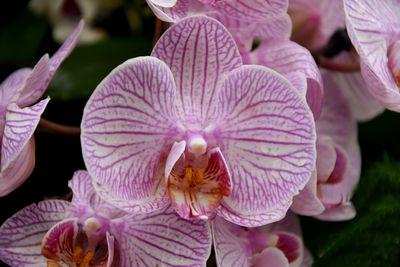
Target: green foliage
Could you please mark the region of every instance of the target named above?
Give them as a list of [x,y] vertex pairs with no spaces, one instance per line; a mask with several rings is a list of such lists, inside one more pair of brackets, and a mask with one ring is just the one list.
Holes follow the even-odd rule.
[[18,62],[31,62],[35,55],[42,41],[48,27],[48,24],[43,20],[35,16],[30,12],[26,10],[18,15],[6,25],[3,25],[0,30],[0,62],[3,64],[10,63],[14,64]]
[[59,100],[72,100],[88,98],[96,87],[107,74],[114,68],[128,59],[139,56],[149,55],[151,48],[150,41],[142,38],[133,36],[130,37],[107,39],[105,41],[91,45],[81,46],[76,48],[71,55],[61,66],[58,70],[47,91],[51,98]]
[[371,164],[361,178],[359,186],[353,199],[357,210],[357,215],[355,219],[347,222],[323,222],[308,218],[302,218],[302,223],[305,241],[314,256],[314,267],[334,267],[338,266],[347,267],[347,266],[356,267],[400,266],[400,171],[400,162],[391,160],[386,156],[382,161]]

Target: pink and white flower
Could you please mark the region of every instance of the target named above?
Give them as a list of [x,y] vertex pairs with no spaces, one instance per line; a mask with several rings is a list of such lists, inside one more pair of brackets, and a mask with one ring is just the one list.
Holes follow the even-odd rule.
[[[345,28],[345,16],[342,1],[318,0],[289,0],[289,13],[293,23],[292,40],[307,48],[314,53],[318,53],[327,46],[331,38],[337,31]],[[382,112],[384,108],[366,89],[367,86],[359,71],[346,73],[337,71],[328,71],[338,85],[343,94],[351,104],[350,108],[354,117],[360,121],[365,121],[371,119]],[[348,51],[343,51],[338,55],[329,60],[342,64],[354,64],[357,59]],[[343,40],[339,41],[343,46]]]
[[172,208],[168,207],[153,213],[143,215],[127,214],[106,203],[96,195],[89,176],[86,171],[77,171],[69,184],[73,192],[72,203],[59,200],[47,200],[28,206],[7,220],[0,228],[0,259],[12,267],[35,266],[127,266],[154,266],[161,264],[172,266],[204,266],[210,253],[211,247],[211,232],[207,223],[200,220],[187,221],[179,217]]
[[349,36],[360,57],[362,74],[368,86],[369,92],[387,108],[400,113],[400,95],[399,91],[400,75],[399,61],[400,41],[400,2],[396,0],[381,1],[377,0],[366,0],[364,1],[344,0],[344,7],[346,18],[346,25]]
[[313,117],[304,99],[289,81],[274,71],[262,66],[243,66],[239,52],[232,37],[220,23],[213,19],[205,17],[191,17],[173,25],[160,39],[153,51],[152,56],[132,59],[119,66],[98,86],[85,107],[82,125],[82,139],[83,155],[89,172],[94,179],[97,191],[104,199],[126,211],[144,213],[163,208],[171,202],[181,217],[211,219],[217,214],[234,223],[248,226],[263,225],[283,218],[292,201],[293,196],[306,184],[315,166],[315,129]]
[[263,267],[267,266],[272,267],[311,267],[313,260],[311,255],[304,246],[302,239],[300,225],[297,217],[289,212],[283,220],[266,226],[246,229],[242,227],[228,222],[219,218],[212,222],[213,236],[217,265],[220,267]]
[[1,153],[0,196],[6,195],[22,184],[29,176],[33,170],[35,163],[35,146],[33,134],[39,122],[41,116],[50,98],[39,101],[51,80],[55,72],[64,59],[70,54],[75,45],[84,24],[82,20],[71,35],[56,53],[50,59],[47,54],[42,57],[33,69],[27,68],[20,69],[12,73],[0,86],[0,133]]
[[295,197],[291,209],[297,213],[304,215],[312,215],[323,220],[330,220],[334,221],[351,219],[355,216],[356,212],[350,200],[354,190],[359,181],[361,168],[361,159],[359,147],[357,140],[357,124],[351,113],[348,103],[342,94],[337,85],[330,75],[324,74],[323,78],[326,94],[324,98],[323,107],[320,118],[316,121],[317,137],[317,165],[312,177],[304,189],[299,195]]

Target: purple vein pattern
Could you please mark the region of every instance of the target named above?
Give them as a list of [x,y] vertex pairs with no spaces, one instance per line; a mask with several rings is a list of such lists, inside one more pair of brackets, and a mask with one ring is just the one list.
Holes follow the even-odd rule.
[[[205,181],[199,166],[207,167],[209,151],[219,149],[229,169],[223,172],[232,179],[232,195],[229,188],[217,202],[205,201],[214,205],[212,209],[225,218],[238,224],[252,226],[265,224],[282,218],[290,205],[292,198],[307,183],[315,164],[315,127],[313,117],[304,99],[283,76],[265,67],[259,66],[242,66],[239,52],[231,36],[219,22],[210,18],[198,16],[185,19],[171,27],[160,39],[151,55],[160,59],[147,57],[130,60],[115,69],[98,87],[86,106],[82,123],[82,145],[84,158],[98,193],[108,201],[128,212],[149,212],[167,206],[173,196],[165,194],[165,187],[171,172],[178,163],[184,166],[175,168],[174,173],[187,173],[175,180],[174,185],[196,195],[193,188],[209,188],[216,177],[211,178],[206,187],[187,186],[188,178],[197,183]],[[186,207],[195,206],[200,203],[186,203]],[[208,218],[212,212],[208,212],[202,216]],[[197,178],[193,178],[189,173],[194,173]]]
[[39,102],[38,101],[44,93],[56,70],[62,62],[70,53],[73,49],[80,33],[83,27],[83,21],[81,21],[73,32],[53,57],[49,58],[47,54],[42,57],[32,70],[28,68],[18,70],[11,74],[0,86],[0,133],[1,155],[0,192],[0,196],[6,195],[15,189],[26,180],[32,171],[35,163],[34,155],[35,145],[32,138],[41,116],[49,100],[45,99]]
[[[392,72],[393,70],[387,65],[391,60],[389,52],[393,45],[399,40],[400,32],[400,2],[396,0],[381,1],[377,0],[369,0],[363,1],[347,0],[343,2],[346,18],[346,25],[349,36],[353,44],[360,56],[362,74],[372,95],[376,98],[387,108],[398,112],[400,111],[400,95],[398,86],[398,82],[395,77],[397,74]],[[398,53],[398,48],[394,47],[396,53]],[[393,58],[393,60],[398,61],[398,59]]]
[[313,128],[313,119],[307,106],[286,80],[279,79],[279,75],[272,71],[259,66],[244,66],[238,70],[230,73],[222,87],[219,102],[219,117],[222,122],[218,130],[218,134],[221,141],[221,150],[225,157],[231,172],[234,186],[232,194],[230,198],[225,199],[225,205],[231,209],[235,209],[242,214],[261,213],[267,210],[271,210],[291,202],[292,196],[298,193],[299,187],[302,188],[308,180],[314,165],[313,161],[315,154],[313,142],[315,135]]
[[[13,267],[28,266],[44,266],[47,260],[54,263],[63,264],[78,264],[76,255],[94,248],[87,245],[101,246],[107,251],[108,266],[154,266],[161,263],[165,266],[205,266],[211,250],[211,231],[207,222],[199,220],[188,221],[180,218],[170,206],[155,212],[143,215],[127,214],[103,201],[95,193],[91,179],[86,171],[77,171],[69,184],[73,191],[72,203],[61,201],[48,200],[27,207],[8,219],[0,228],[0,259]],[[88,241],[82,243],[78,237],[78,233],[84,233]],[[51,258],[46,259],[44,255]]]

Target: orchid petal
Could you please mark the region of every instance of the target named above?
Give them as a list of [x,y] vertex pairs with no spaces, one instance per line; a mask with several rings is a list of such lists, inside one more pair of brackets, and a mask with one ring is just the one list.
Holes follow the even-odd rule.
[[214,2],[213,8],[219,9],[217,10],[227,15],[238,19],[252,22],[257,21],[261,22],[266,20],[266,18],[272,18],[286,12],[288,7],[288,0],[271,0],[267,1],[263,0],[222,0]]
[[240,214],[231,208],[224,204],[224,201],[222,201],[221,206],[219,206],[217,210],[217,214],[222,217],[228,221],[233,223],[237,225],[248,227],[258,227],[267,224],[276,222],[282,219],[282,218],[286,213],[292,204],[291,201],[285,204],[282,204],[274,209],[264,213],[250,214]]
[[[209,219],[215,217],[217,207],[219,206],[223,197],[231,195],[232,185],[229,172],[224,159],[219,148],[214,148],[207,152],[207,159],[201,160],[203,162],[207,162],[207,166],[198,168],[190,167],[185,167],[183,157],[174,167],[167,180],[167,186],[169,195],[172,203],[177,212],[181,217],[186,219],[200,217],[198,218]],[[193,164],[197,164],[195,160]]]
[[[251,54],[251,63],[263,65],[273,69],[286,77],[298,91],[302,95],[307,98],[307,101],[315,117],[318,117],[321,109],[323,90],[322,78],[318,68],[313,58],[308,50],[293,42],[280,40],[273,40],[271,41],[265,41]],[[305,82],[301,82],[304,78]]]
[[71,34],[65,41],[62,45],[51,58],[50,61],[50,74],[45,87],[47,87],[48,84],[56,71],[60,65],[65,59],[71,53],[75,46],[78,40],[80,34],[84,26],[84,22],[82,19],[75,28]]
[[349,220],[353,219],[356,215],[356,211],[354,207],[351,203],[347,203],[335,208],[327,209],[321,214],[315,217],[321,220],[328,221],[342,221]]
[[146,0],[146,1],[151,9],[154,13],[160,20],[168,22],[173,23],[177,22],[183,18],[189,15],[190,8],[192,4],[189,0],[181,0],[177,1],[175,5],[173,7],[167,8],[157,5],[151,0]]
[[171,172],[174,166],[184,152],[186,147],[186,142],[184,141],[180,141],[182,142],[176,142],[174,143],[168,156],[165,168],[165,181],[167,182]]
[[46,81],[49,75],[50,65],[49,57],[46,53],[38,62],[34,67],[27,78],[25,83],[23,87],[19,90],[20,92],[17,102],[20,107],[25,107],[29,106],[33,104],[42,96],[45,89],[47,88]]
[[58,223],[51,228],[46,234],[43,239],[42,244],[42,249],[41,251],[44,257],[48,259],[56,262],[73,263],[74,251],[74,241],[79,232],[78,222],[78,218],[68,218]]
[[6,115],[6,119],[1,154],[1,168],[3,172],[13,160],[14,161],[21,153],[32,136],[39,122],[40,117],[48,103],[49,97],[30,107],[21,108],[15,103],[10,104],[7,108]]
[[15,71],[6,78],[0,85],[0,102],[3,109],[12,101],[13,101],[18,94],[24,86],[32,70],[28,68],[23,68]]
[[173,7],[177,2],[177,0],[150,0],[152,3],[161,7],[168,7],[166,8],[170,7]]
[[216,99],[217,95],[217,91],[224,75],[228,72],[238,67],[242,64],[241,58],[239,52],[233,39],[221,23],[213,19],[200,16],[185,19],[169,28],[160,39],[153,50],[152,55],[164,61],[170,68],[176,81],[177,89],[178,108],[183,122],[205,126],[215,115],[217,103]]
[[34,266],[41,267],[45,265],[45,260],[41,253],[41,246],[42,240],[48,230],[54,225],[65,218],[69,203],[65,201],[55,200],[47,200],[41,202],[38,204],[33,204],[23,209],[11,217],[0,227],[0,259],[11,266],[27,266],[31,267]]
[[71,214],[78,218],[82,214],[93,212],[101,214],[110,218],[115,218],[123,216],[125,213],[117,208],[107,203],[97,195],[92,183],[92,179],[89,175],[87,171],[75,171],[73,178],[69,181],[68,185],[71,189],[73,193],[72,203],[69,212]]
[[116,206],[131,212],[148,212],[166,206],[165,187],[163,182],[165,157],[168,147],[178,135],[175,111],[175,87],[172,75],[166,64],[155,58],[149,57],[141,57],[126,61],[110,73],[100,84],[90,98],[85,108],[82,123],[82,138],[83,156],[90,174],[95,180],[96,191],[107,201]]
[[8,194],[17,188],[29,177],[33,170],[35,165],[35,145],[34,138],[31,138],[16,159],[7,166],[6,169],[1,172],[0,177],[0,197],[4,196]]
[[384,111],[384,107],[372,96],[369,90],[367,90],[367,85],[364,79],[362,78],[361,73],[343,73],[335,72],[331,74],[333,78],[350,104],[351,112],[355,119],[362,122],[369,120],[375,117],[380,114]]
[[107,263],[106,267],[112,267],[114,263],[119,263],[119,254],[118,256],[116,252],[115,254],[115,248],[117,247],[115,243],[115,238],[107,232],[106,235],[108,252],[108,256]]
[[220,121],[215,133],[222,144],[220,146],[230,170],[234,186],[231,196],[224,199],[224,206],[242,216],[279,212],[282,218],[285,213],[285,208],[290,204],[293,197],[305,186],[315,166],[315,133],[313,117],[305,101],[295,90],[287,80],[277,73],[265,67],[259,66],[244,66],[228,74],[220,93],[218,117]]
[[213,239],[215,250],[217,265],[220,267],[229,267],[233,266],[250,267],[251,263],[252,252],[249,241],[246,237],[246,231],[242,227],[228,222],[220,217],[216,217],[212,223]]
[[364,1],[346,0],[344,3],[347,30],[350,38],[360,57],[362,74],[367,83],[371,94],[375,97],[387,108],[398,112],[400,111],[400,94],[398,86],[388,65],[388,58],[387,53],[390,46],[396,39],[399,35],[398,25],[400,20],[400,6],[397,0],[380,1],[378,0],[368,0]]
[[[297,214],[309,216],[318,215],[322,213],[325,209],[323,205],[317,196],[317,180],[316,173],[314,172],[305,187],[298,195],[294,197],[292,207],[291,205],[291,210],[297,213]],[[318,156],[319,158],[319,153]]]
[[259,254],[255,256],[253,262],[251,266],[254,267],[263,267],[267,265],[271,267],[289,267],[289,263],[283,252],[276,248],[272,247],[264,250]]
[[134,215],[126,217],[118,223],[113,224],[113,233],[121,248],[125,248],[124,253],[121,253],[120,266],[155,266],[159,265],[172,266],[205,266],[207,260],[210,254],[211,246],[211,233],[207,222],[200,220],[187,220],[180,218],[172,208],[170,207],[152,213],[141,215]]
[[317,177],[319,182],[325,182],[328,180],[334,169],[337,158],[337,154],[335,149],[335,145],[332,139],[326,136],[320,135],[317,141],[317,163],[316,161],[317,167],[316,166],[317,173]]

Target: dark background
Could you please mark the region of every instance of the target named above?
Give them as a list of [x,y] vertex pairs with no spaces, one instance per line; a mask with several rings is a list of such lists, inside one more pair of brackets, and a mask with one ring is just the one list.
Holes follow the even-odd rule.
[[[312,252],[316,266],[400,266],[400,115],[387,111],[374,120],[359,125],[359,140],[362,152],[363,167],[360,185],[355,194],[354,200],[358,213],[356,219],[346,222],[323,222],[310,218],[302,218],[303,233],[306,245]],[[128,24],[125,5],[104,19],[95,24],[108,30],[111,38],[96,44],[79,46],[58,71],[47,92],[52,98],[43,116],[47,119],[61,124],[79,126],[85,102],[98,83],[115,67],[128,58],[150,54],[154,25],[154,19],[144,0],[129,0],[129,8],[137,8],[142,23],[139,28],[132,29]],[[84,168],[81,152],[79,136],[68,136],[48,133],[43,129],[38,129],[35,134],[36,144],[36,167],[30,178],[19,188],[7,196],[0,199],[0,223],[27,205],[48,198],[59,198],[65,196],[69,191],[67,183],[75,171]],[[2,3],[0,9],[0,80],[4,80],[11,72],[21,67],[32,67],[44,53],[54,54],[59,45],[52,40],[51,27],[45,19],[33,15],[26,7],[28,1],[7,1],[7,5]]]

